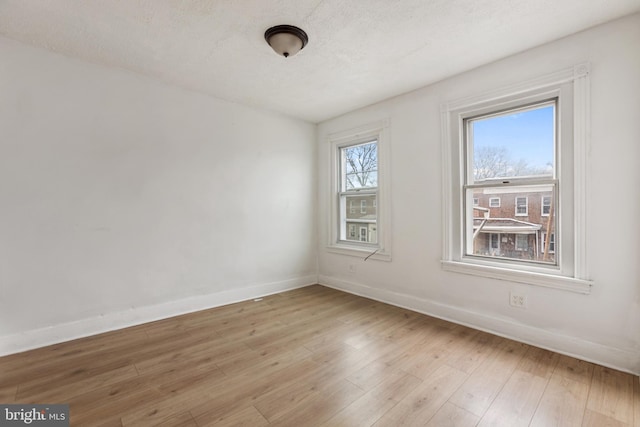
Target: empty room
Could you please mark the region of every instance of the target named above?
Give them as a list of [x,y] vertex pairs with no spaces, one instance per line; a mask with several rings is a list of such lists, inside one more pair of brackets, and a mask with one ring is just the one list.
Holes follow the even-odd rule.
[[640,427],[640,255],[634,239],[640,239],[640,0],[455,0],[228,0],[154,1],[0,0],[0,425],[126,426],[617,426]]

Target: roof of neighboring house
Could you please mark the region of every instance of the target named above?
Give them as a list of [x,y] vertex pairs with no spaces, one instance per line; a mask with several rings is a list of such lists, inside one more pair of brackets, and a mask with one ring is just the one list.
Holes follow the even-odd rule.
[[[510,218],[488,218],[484,224],[480,232],[489,233],[533,233],[541,229],[543,225],[531,223]],[[478,229],[485,220],[482,218],[474,218],[474,230]]]

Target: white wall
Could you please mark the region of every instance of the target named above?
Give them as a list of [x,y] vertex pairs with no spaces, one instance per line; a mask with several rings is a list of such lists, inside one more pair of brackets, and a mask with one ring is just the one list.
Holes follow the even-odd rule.
[[167,316],[317,282],[316,247],[315,125],[204,96],[121,70],[90,64],[0,38],[0,307],[0,354],[8,353]]
[[[336,118],[319,125],[319,266],[321,283],[403,306],[628,371],[640,373],[640,199],[638,192],[640,181],[640,48],[640,15],[636,14],[477,69],[424,88]],[[513,283],[443,271],[440,266],[443,222],[441,209],[442,185],[440,106],[444,103],[559,71],[585,61],[591,62],[591,115],[590,198],[587,249],[590,254],[590,272],[595,284],[590,295]],[[327,135],[386,118],[390,119],[391,148],[392,262],[364,260],[326,252],[330,194]],[[508,306],[509,291],[526,294],[528,306],[525,310]],[[355,263],[356,273],[349,274],[348,263]]]

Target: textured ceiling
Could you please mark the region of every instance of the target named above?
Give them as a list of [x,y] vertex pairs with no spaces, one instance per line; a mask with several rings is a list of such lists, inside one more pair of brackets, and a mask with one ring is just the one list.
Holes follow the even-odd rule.
[[[639,0],[184,0],[0,0],[0,34],[10,38],[103,65],[126,69],[227,100],[276,111],[313,122],[318,122],[573,33],[640,10]],[[309,45],[295,57],[285,59],[276,55],[264,41],[264,30],[276,24],[291,24],[303,28],[309,36]]]

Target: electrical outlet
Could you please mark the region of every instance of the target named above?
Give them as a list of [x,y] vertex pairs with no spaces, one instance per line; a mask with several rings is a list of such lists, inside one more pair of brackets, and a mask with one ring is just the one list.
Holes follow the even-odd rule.
[[348,265],[348,272],[351,274],[355,274],[356,272],[356,267],[355,263],[351,262],[349,262]]
[[524,295],[514,293],[510,293],[510,300],[509,302],[511,306],[521,308],[526,308],[526,296]]

